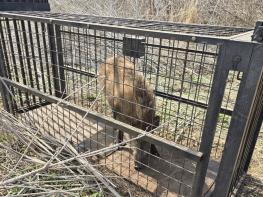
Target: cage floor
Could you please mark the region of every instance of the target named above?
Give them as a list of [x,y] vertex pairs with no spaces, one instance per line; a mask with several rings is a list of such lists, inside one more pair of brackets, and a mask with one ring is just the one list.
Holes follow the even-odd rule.
[[[124,148],[111,152],[111,154],[101,154],[95,161],[104,166],[118,175],[124,177],[131,182],[152,193],[157,196],[174,196],[189,195],[190,190],[187,185],[191,186],[192,182],[193,174],[191,173],[195,168],[194,164],[188,160],[177,154],[171,158],[171,154],[166,150],[160,147],[157,147],[161,156],[161,158],[153,156],[149,156],[147,162],[143,168],[139,171],[134,170],[134,158],[132,148]],[[107,147],[115,143],[116,139],[116,131],[110,127],[100,123],[95,120],[84,118],[78,114],[54,105],[49,105],[21,114],[22,120],[32,124],[32,121],[39,128],[42,133],[48,133],[54,136],[59,140],[64,140],[69,137],[71,137],[71,142],[80,152],[87,149],[92,151]],[[217,173],[218,165],[216,161],[211,160],[209,164],[209,169],[207,174],[205,187],[203,190],[204,194],[211,188],[215,179]],[[175,180],[180,180],[181,182],[173,181]],[[167,188],[169,189],[169,193],[167,193]]]

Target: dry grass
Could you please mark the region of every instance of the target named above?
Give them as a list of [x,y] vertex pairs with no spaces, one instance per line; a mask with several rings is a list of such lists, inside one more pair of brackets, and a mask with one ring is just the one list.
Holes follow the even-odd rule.
[[263,129],[262,129],[260,134],[256,145],[251,163],[249,169],[248,174],[243,183],[241,187],[239,192],[239,196],[246,197],[259,197],[263,196]]
[[91,152],[82,153],[78,153],[68,140],[58,139],[52,136],[42,134],[39,130],[25,124],[11,115],[4,111],[0,111],[0,196],[70,196],[91,197],[114,196],[129,196],[129,192],[137,196],[150,196],[148,193],[117,175],[110,171],[102,165],[96,162],[95,156],[100,152],[110,151],[110,147]]
[[106,16],[108,16],[138,18],[160,20],[165,20],[195,23],[209,24],[239,26],[254,26],[256,20],[262,19],[263,11],[263,7],[262,0],[231,0],[227,1],[223,0],[217,0],[213,1],[209,0],[111,0],[113,1],[100,0],[49,0],[51,6],[52,12],[78,13],[81,14],[92,14]]

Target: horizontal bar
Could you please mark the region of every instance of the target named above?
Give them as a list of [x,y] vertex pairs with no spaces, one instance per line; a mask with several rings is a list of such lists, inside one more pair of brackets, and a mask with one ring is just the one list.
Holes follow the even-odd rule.
[[21,108],[19,108],[14,112],[19,113],[24,113],[32,110],[37,109],[41,107],[46,106],[52,104],[52,103],[46,101],[42,102],[36,103],[27,107]]
[[[8,85],[10,85],[46,100],[46,101],[57,104],[65,108],[73,111],[83,116],[85,115],[88,117],[99,121],[115,128],[117,128],[132,135],[137,135],[144,134],[145,132],[128,124],[121,122],[110,117],[105,116],[99,113],[92,111],[88,111],[88,110],[70,103],[64,100],[54,96],[43,93],[38,90],[29,87],[16,82],[10,80],[6,78],[0,77],[0,79],[6,83]],[[201,152],[195,151],[181,145],[179,145],[174,142],[161,138],[157,136],[152,135],[150,136],[143,136],[142,139],[148,142],[165,148],[169,151],[178,151],[178,154],[181,154],[188,159],[192,160],[196,162],[200,161],[201,160],[203,155]]]
[[[208,107],[208,105],[204,103],[192,100],[177,96],[173,95],[158,91],[154,91],[156,96],[158,96],[172,100],[180,102],[198,107],[203,109],[207,109]],[[232,115],[232,111],[228,109],[222,108],[220,109],[220,113],[222,113],[230,116]]]
[[[59,66],[65,70],[73,72],[79,74],[86,76],[88,76],[92,77],[97,78],[96,74],[94,73],[92,73],[85,71],[77,69],[67,66]],[[64,63],[67,64],[67,62]]]

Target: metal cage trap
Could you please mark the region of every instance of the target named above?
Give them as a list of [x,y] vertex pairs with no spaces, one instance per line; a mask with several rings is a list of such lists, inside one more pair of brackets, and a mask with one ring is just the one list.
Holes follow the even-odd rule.
[[1,12],[0,17],[0,41],[1,91],[5,110],[11,113],[25,124],[38,128],[40,133],[54,137],[59,140],[67,140],[80,153],[89,152],[91,162],[112,172],[144,190],[147,194],[155,196],[199,196],[213,194],[213,196],[227,196],[233,193],[246,169],[257,131],[256,126],[259,122],[262,103],[260,99],[263,58],[263,44],[250,40],[254,29],[162,22],[82,15],[60,14],[41,12]]

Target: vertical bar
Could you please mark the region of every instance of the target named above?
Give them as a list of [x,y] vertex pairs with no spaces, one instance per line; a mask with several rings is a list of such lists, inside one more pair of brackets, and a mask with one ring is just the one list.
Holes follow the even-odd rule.
[[[10,67],[10,63],[8,58],[7,47],[5,42],[6,40],[4,34],[4,30],[3,32],[4,26],[2,24],[1,20],[0,23],[0,40],[2,40],[1,47],[2,49],[3,57],[7,57],[5,59],[6,65],[6,69],[7,73],[6,74],[8,75],[6,75],[9,79],[13,79],[12,78]],[[8,28],[7,26],[6,28]]]
[[263,108],[262,104],[263,100],[261,99],[263,90],[263,76],[261,76],[260,83],[261,83],[259,89],[260,91],[257,93],[259,98],[259,106],[261,106],[259,110],[258,110],[260,114],[257,120],[256,127],[253,132],[252,141],[250,144],[250,146],[249,151],[247,156],[246,161],[244,168],[244,172],[246,173],[249,167],[253,154],[257,141],[261,128],[263,120]]
[[253,102],[255,98],[255,94],[257,90],[260,77],[262,75],[263,57],[262,59],[263,50],[263,46],[259,45],[253,48],[253,53],[248,70],[244,73],[242,82],[241,82],[235,107],[233,112],[228,134],[225,145],[224,149],[224,153],[222,157],[221,162],[216,180],[215,189],[213,195],[215,197],[229,196],[228,195],[230,191],[230,186],[232,182],[232,179],[238,158],[240,154],[240,148],[242,144],[244,138],[247,132],[249,132],[248,123],[249,117],[253,114],[251,110],[253,106]]
[[[26,61],[29,77],[31,87],[34,88],[34,83],[32,71],[31,64],[31,58],[29,54],[29,50],[28,45],[27,35],[25,27],[25,23],[22,19],[21,23],[22,33],[24,44],[23,42],[26,57]],[[34,95],[32,95],[33,101],[33,103],[36,103],[36,99]]]
[[60,27],[60,25],[55,25],[56,40],[57,46],[58,65],[59,75],[60,83],[60,87],[61,97],[66,97],[66,89],[65,78],[64,65],[63,54],[62,39]]
[[43,60],[41,50],[42,49],[40,43],[40,37],[38,27],[38,22],[35,22],[35,29],[36,39],[38,51],[39,64],[41,72],[42,84],[43,88],[42,86],[44,92],[46,93],[45,74],[44,76]]
[[41,30],[43,43],[44,51],[45,63],[47,75],[48,82],[48,86],[49,94],[52,95],[52,91],[51,78],[49,66],[48,50],[46,38],[46,30],[45,23],[41,23]]
[[[248,169],[252,158],[253,154],[257,141],[260,131],[262,125],[263,117],[263,105],[260,109],[260,114],[257,120],[256,128],[255,129],[253,133],[252,142],[251,142],[247,158],[246,157],[246,162],[244,168],[244,172],[247,172]],[[262,93],[262,88],[261,86],[261,90],[258,94],[259,97],[261,97]],[[263,79],[261,75],[261,79],[260,82],[262,86],[263,84]],[[258,101],[262,103],[262,100]]]
[[[8,46],[5,42],[7,41],[7,34],[5,38],[4,33],[4,26],[2,25],[2,21],[0,21],[0,41],[3,41],[1,42],[0,43],[0,47],[2,51],[2,60],[0,60],[2,65],[3,70],[2,71],[2,75],[0,76],[4,76],[10,79],[12,79],[12,76],[10,67],[10,63],[8,57]],[[10,97],[10,106],[11,104],[10,109],[16,109],[16,105],[14,100],[11,99],[13,97]],[[9,92],[3,92],[2,97],[3,100],[5,98],[3,97],[7,95],[5,94]],[[8,28],[10,28],[6,26],[5,31],[6,29],[5,33],[8,34],[7,31]],[[14,90],[13,88],[9,89],[11,90],[12,94],[14,94]],[[4,90],[5,88],[3,84],[0,88]],[[6,108],[5,106],[5,110],[8,111],[10,111]],[[5,60],[4,62],[4,57],[6,57]],[[12,43],[9,44],[12,45]],[[4,100],[3,103],[4,105]],[[10,43],[10,40],[9,41]]]
[[54,29],[54,25],[52,24],[47,24],[48,31],[49,43],[50,50],[51,62],[53,77],[54,86],[55,94],[56,97],[61,97],[60,87],[59,76],[58,61],[57,56],[56,41]]
[[[9,41],[11,57],[12,57],[13,70],[15,77],[14,77],[17,82],[19,82],[20,79],[19,78],[18,70],[17,65],[17,61],[15,55],[14,45],[13,41],[12,34],[9,22],[9,20],[10,19],[6,18],[6,25],[8,37]],[[18,90],[19,98],[21,106],[23,106],[23,103],[22,94],[21,90]],[[17,108],[17,101],[15,99],[13,100],[15,111]],[[12,73],[11,75],[10,73],[9,79],[12,79]],[[14,91],[12,87],[12,91],[14,95]],[[11,71],[9,72],[11,73]]]
[[[21,69],[21,73],[24,86],[25,85],[27,85],[26,75],[23,61],[23,56],[22,52],[21,45],[19,37],[19,30],[17,24],[17,20],[15,19],[13,19],[14,28],[15,36],[17,47],[18,54],[19,58],[20,67]],[[25,94],[26,98],[26,102],[29,107],[29,96],[27,92]],[[24,103],[23,101],[20,103],[21,105],[22,108]]]
[[38,90],[40,90],[40,86],[39,82],[38,71],[36,63],[35,49],[34,44],[33,33],[31,25],[31,21],[27,21],[28,25],[28,30],[31,49],[32,58],[33,66],[35,73],[34,71],[36,85]]
[[[5,110],[11,113],[13,113],[12,104],[12,100],[11,96],[8,91],[6,87],[2,81],[0,81],[0,93],[2,98],[3,106]],[[2,49],[2,45],[0,41],[0,76],[3,77],[7,77],[6,69],[4,61],[4,57]]]
[[213,84],[211,90],[210,98],[209,99],[204,128],[203,129],[201,142],[199,151],[203,153],[203,157],[197,164],[196,169],[196,173],[194,178],[192,192],[191,196],[193,197],[202,196],[203,187],[205,183],[205,179],[209,161],[216,128],[218,118],[225,89],[227,79],[229,70],[227,69],[225,64],[223,64],[225,56],[226,56],[225,51],[225,45],[220,47],[219,57],[218,58],[218,62],[216,66],[213,80]]

